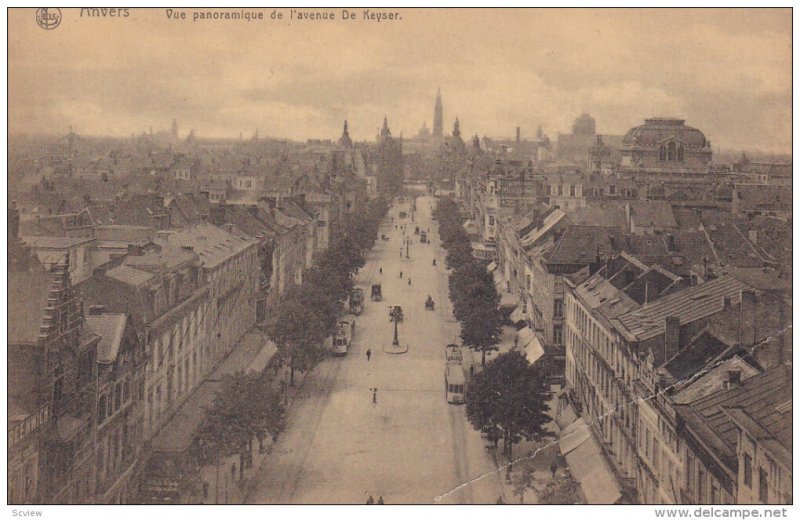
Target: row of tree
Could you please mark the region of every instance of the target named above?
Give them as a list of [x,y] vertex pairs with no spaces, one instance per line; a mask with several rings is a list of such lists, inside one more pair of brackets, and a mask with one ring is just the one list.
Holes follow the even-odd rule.
[[[325,338],[332,334],[354,285],[353,277],[364,264],[366,252],[373,246],[377,236],[380,223],[388,211],[388,205],[384,199],[378,198],[355,208],[332,235],[328,249],[321,254],[311,269],[304,273],[303,284],[289,289],[281,299],[270,311],[267,333],[278,347],[277,362],[290,368],[290,386],[294,383],[295,370],[308,371],[323,359],[325,353],[323,345]],[[219,390],[194,436],[192,447],[194,457],[199,465],[216,464],[219,471],[219,465],[225,457],[239,454],[239,478],[241,479],[254,438],[258,440],[261,448],[266,435],[276,437],[285,427],[286,410],[281,390],[270,372],[239,372],[223,377]]]
[[294,370],[306,371],[314,367],[324,356],[323,341],[334,332],[337,322],[342,313],[342,307],[354,288],[353,277],[364,264],[366,252],[372,248],[377,238],[380,223],[388,210],[388,205],[384,199],[378,198],[357,208],[346,216],[341,226],[332,233],[328,249],[323,252],[310,270],[305,273],[302,284],[290,289],[272,312],[267,328],[269,336],[277,345],[280,359],[290,368],[290,386],[294,383]]
[[455,316],[461,324],[461,337],[465,345],[482,353],[482,370],[469,381],[465,392],[466,414],[473,427],[495,440],[502,436],[509,462],[507,469],[509,476],[513,462],[512,446],[524,439],[540,439],[549,435],[543,426],[550,421],[547,402],[550,396],[544,370],[541,365],[531,365],[522,351],[505,352],[487,364],[486,353],[498,349],[503,320],[498,308],[501,299],[492,276],[483,263],[473,257],[469,240],[457,204],[451,199],[440,199],[435,210],[442,242],[447,252],[446,263],[452,271],[449,277],[449,290]]
[[435,211],[435,216],[439,224],[440,237],[446,252],[446,265],[451,271],[449,278],[449,294],[453,307],[454,315],[461,325],[461,337],[465,345],[476,351],[481,352],[483,367],[486,363],[486,353],[496,350],[502,330],[502,316],[498,308],[500,297],[494,283],[493,277],[484,264],[473,256],[470,241],[463,227],[463,221],[456,203],[451,198],[443,198],[438,201]]

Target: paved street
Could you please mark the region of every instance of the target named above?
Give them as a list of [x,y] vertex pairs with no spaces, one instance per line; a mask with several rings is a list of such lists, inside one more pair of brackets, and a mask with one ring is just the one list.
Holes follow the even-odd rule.
[[[415,222],[399,219],[398,211],[409,211],[409,204],[396,205],[390,210],[395,222],[386,222],[380,232],[389,235],[390,241],[378,240],[356,282],[366,293],[365,311],[358,318],[354,340],[347,357],[325,359],[304,381],[290,408],[287,431],[280,437],[247,491],[247,503],[364,503],[370,494],[377,500],[382,495],[387,503],[494,503],[503,490],[491,454],[484,449],[484,442],[467,422],[463,406],[449,405],[444,398],[444,346],[455,339],[459,329],[449,309],[443,253],[431,215],[433,198],[418,198]],[[400,342],[409,346],[408,353],[396,355],[384,353],[382,347],[391,343],[393,330],[387,314],[389,305],[403,306],[405,320],[399,327]],[[406,259],[402,232],[393,226],[403,221],[411,238],[410,259]],[[412,229],[418,224],[422,230],[429,229],[433,244],[421,244]],[[371,283],[382,283],[383,302],[373,302],[369,299]],[[429,293],[436,302],[436,312],[424,311],[424,302]],[[373,405],[371,388],[377,388],[377,403]],[[371,349],[372,357],[368,363],[365,350]],[[431,266],[435,255],[438,266]]]

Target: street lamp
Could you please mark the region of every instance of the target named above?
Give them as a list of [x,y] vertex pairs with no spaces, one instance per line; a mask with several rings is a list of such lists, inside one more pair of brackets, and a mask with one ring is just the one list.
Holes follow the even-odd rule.
[[399,346],[398,329],[398,322],[402,321],[403,317],[401,308],[398,306],[390,306],[390,318],[394,323],[394,335],[392,345],[395,346]]
[[409,252],[410,238],[406,238],[406,257],[408,260],[409,256]]

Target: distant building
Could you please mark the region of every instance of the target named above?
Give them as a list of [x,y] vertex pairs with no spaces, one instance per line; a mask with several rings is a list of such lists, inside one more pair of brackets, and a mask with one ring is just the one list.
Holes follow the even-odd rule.
[[630,129],[625,135],[620,148],[622,168],[640,168],[658,170],[667,172],[684,170],[706,172],[712,160],[712,151],[710,143],[700,130],[686,125],[684,119],[666,118],[645,119],[645,124]]
[[377,153],[377,191],[379,195],[382,195],[390,199],[395,196],[399,195],[402,190],[403,176],[403,165],[404,161],[402,153],[402,141],[392,137],[386,117],[378,140]]
[[432,135],[435,138],[440,139],[444,137],[443,126],[443,108],[441,96],[441,92],[440,89],[437,93],[434,110],[433,128]]

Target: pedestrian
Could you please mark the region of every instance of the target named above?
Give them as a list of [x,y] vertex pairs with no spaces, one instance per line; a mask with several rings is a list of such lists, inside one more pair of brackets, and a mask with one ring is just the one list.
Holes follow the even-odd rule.
[[371,494],[367,500],[366,504],[369,505],[373,505],[375,502]]
[[410,287],[411,283],[411,279],[409,276],[408,280],[408,284]]
[[380,496],[377,503],[379,505],[384,505],[384,500],[382,496]]
[[470,377],[472,378],[474,374],[474,365],[470,365],[469,371],[470,373]]
[[234,461],[231,466],[231,480],[235,480],[236,474],[236,464]]
[[502,497],[503,496],[498,496],[498,498],[496,502],[496,504],[500,505],[504,505],[505,503]]
[[374,388],[372,389],[373,393],[373,404],[376,404],[377,402],[377,388]]
[[558,467],[558,462],[554,459],[551,464],[550,466],[550,470],[552,475],[552,478],[555,479]]
[[369,363],[371,356],[371,351],[369,348],[366,352],[366,356]]
[[382,274],[382,267],[379,268],[379,273]]
[[400,271],[399,276],[402,280],[403,277],[403,273],[404,272]]
[[202,485],[203,491],[203,497],[204,499],[208,498],[209,487],[209,483],[208,482],[204,480]]

